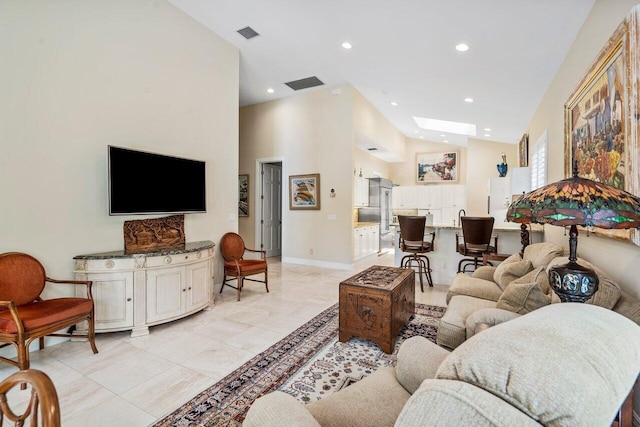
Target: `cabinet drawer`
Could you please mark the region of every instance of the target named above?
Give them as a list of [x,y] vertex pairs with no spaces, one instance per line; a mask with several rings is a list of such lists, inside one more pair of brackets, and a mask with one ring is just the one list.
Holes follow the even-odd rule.
[[196,252],[162,256],[150,257],[146,258],[146,268],[162,267],[182,265],[193,262],[197,261],[203,258],[207,254],[200,251]]

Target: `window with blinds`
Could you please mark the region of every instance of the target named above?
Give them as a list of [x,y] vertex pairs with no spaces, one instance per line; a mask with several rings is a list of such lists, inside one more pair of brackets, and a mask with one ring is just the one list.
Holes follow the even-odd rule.
[[547,146],[547,131],[545,131],[535,144],[532,146],[531,153],[530,167],[531,169],[531,190],[534,190],[547,184],[547,155],[548,151]]

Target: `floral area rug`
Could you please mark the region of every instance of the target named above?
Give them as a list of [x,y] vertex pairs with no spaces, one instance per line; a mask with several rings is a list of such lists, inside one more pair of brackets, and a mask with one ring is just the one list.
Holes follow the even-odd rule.
[[336,304],[323,312],[271,347],[253,358],[212,386],[204,391],[158,422],[153,426],[240,426],[247,411],[255,399],[274,390],[280,390],[292,395],[304,403],[314,401],[356,382],[383,366],[394,366],[399,345],[407,338],[418,335],[423,336],[435,342],[438,321],[444,313],[444,307],[416,304],[416,314],[399,334],[393,354],[386,354],[373,342],[355,337],[344,343],[338,342],[338,305]]

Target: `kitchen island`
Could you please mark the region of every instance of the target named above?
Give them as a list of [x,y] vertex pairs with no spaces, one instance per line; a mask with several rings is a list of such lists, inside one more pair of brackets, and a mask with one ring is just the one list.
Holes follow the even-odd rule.
[[[429,258],[432,271],[433,284],[440,284],[449,285],[457,273],[458,262],[464,257],[456,251],[456,233],[462,234],[461,226],[451,223],[447,224],[436,223],[425,226],[425,233],[435,232],[434,251],[426,254]],[[493,226],[493,233],[498,235],[498,254],[512,254],[520,251],[522,246],[520,240],[520,224],[504,223]],[[395,222],[392,226],[394,234],[394,265],[399,267],[402,257],[409,254],[399,250],[399,225]],[[543,227],[535,224],[529,230],[531,243],[542,242]]]

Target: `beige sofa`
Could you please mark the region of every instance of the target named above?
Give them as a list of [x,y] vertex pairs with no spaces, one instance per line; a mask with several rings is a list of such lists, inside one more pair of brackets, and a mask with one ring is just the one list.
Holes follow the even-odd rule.
[[422,337],[414,337],[401,344],[396,367],[380,369],[365,379],[319,401],[305,405],[284,392],[273,392],[256,400],[248,412],[243,425],[247,427],[292,425],[299,426],[407,426],[430,425],[455,426],[465,425],[484,426],[555,426],[610,425],[618,409],[629,393],[640,370],[640,326],[610,310],[587,304],[568,303],[549,305],[524,316],[488,329],[471,338],[450,353]]
[[[561,302],[549,286],[547,272],[550,266],[566,262],[562,247],[550,242],[531,244],[526,248],[522,257],[518,254],[513,255],[504,261],[497,267],[485,266],[478,269],[471,275],[461,273],[455,276],[447,295],[447,309],[439,324],[437,335],[437,344],[446,348],[454,349],[476,333],[478,325],[487,325],[492,326],[518,317],[548,304]],[[627,294],[604,272],[586,261],[578,259],[578,262],[594,269],[599,277],[600,285],[599,290],[587,303],[611,309],[640,324],[640,301]]]

